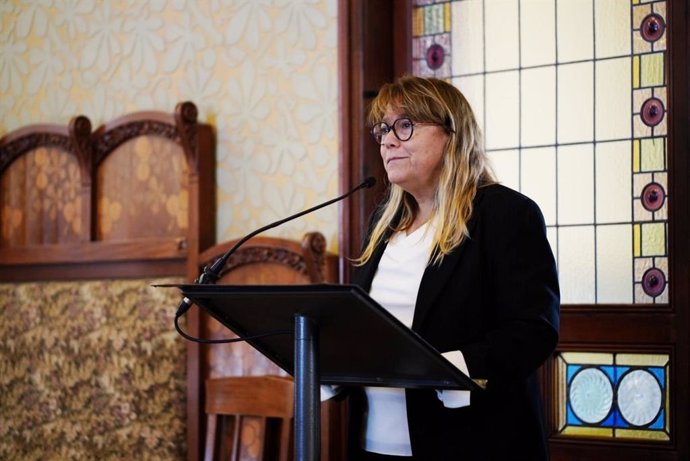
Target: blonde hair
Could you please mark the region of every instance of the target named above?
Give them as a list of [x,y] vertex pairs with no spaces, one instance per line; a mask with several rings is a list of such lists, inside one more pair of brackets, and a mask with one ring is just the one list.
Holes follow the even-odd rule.
[[[440,79],[403,76],[394,83],[385,84],[371,104],[368,119],[370,125],[381,121],[388,110],[398,111],[416,122],[431,122],[443,126],[449,135],[431,219],[436,222],[436,232],[433,239],[433,249],[430,264],[440,264],[444,256],[449,254],[469,236],[467,224],[473,211],[472,202],[479,187],[496,182],[482,145],[481,133],[471,108],[463,94],[454,86]],[[386,198],[377,211],[377,220],[360,257],[355,260],[355,264],[361,265],[367,262],[388,231],[403,231],[411,226],[418,211],[416,202],[413,197],[399,186],[391,184]]]

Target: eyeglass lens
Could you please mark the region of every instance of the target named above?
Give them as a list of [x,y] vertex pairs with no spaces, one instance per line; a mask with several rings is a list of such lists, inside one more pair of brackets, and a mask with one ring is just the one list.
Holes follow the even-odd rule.
[[413,122],[408,118],[401,118],[394,121],[391,126],[384,122],[381,122],[373,126],[371,132],[377,143],[382,144],[383,137],[392,130],[395,136],[401,141],[406,141],[410,139],[413,133]]

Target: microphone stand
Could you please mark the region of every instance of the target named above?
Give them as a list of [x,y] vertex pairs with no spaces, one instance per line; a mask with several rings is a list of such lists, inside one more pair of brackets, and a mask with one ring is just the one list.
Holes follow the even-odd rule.
[[[315,211],[339,201],[343,200],[361,189],[374,187],[377,179],[369,177],[360,184],[346,193],[318,205],[257,229],[248,234],[240,240],[222,256],[215,261],[211,266],[205,266],[201,274],[195,283],[200,284],[215,284],[218,279],[223,268],[232,254],[243,244],[254,236],[307,214]],[[175,326],[179,333],[187,339],[195,340],[182,332],[178,325],[178,319],[188,311],[192,305],[191,301],[185,297],[180,304],[175,315]]]

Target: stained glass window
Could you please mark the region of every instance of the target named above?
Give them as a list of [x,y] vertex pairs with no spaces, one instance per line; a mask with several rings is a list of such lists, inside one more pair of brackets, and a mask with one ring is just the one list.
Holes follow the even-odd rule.
[[670,439],[669,392],[668,380],[669,370],[669,356],[664,354],[654,355],[648,354],[588,353],[564,352],[558,356],[557,365],[560,385],[558,400],[558,432],[564,435],[577,436],[589,436],[628,439],[640,439],[666,441]]
[[416,0],[413,9],[413,74],[447,79],[459,87],[472,104],[485,136],[485,145],[500,181],[530,196],[539,204],[545,216],[549,239],[558,262],[563,302],[576,304],[605,303],[668,304],[667,143],[665,52],[666,48],[666,1],[615,0]]

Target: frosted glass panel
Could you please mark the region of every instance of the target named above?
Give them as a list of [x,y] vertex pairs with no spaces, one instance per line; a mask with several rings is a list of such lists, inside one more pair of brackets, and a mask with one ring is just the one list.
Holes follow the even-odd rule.
[[518,191],[520,187],[520,171],[519,152],[516,150],[503,150],[499,151],[487,152],[499,182]]
[[561,291],[561,303],[595,303],[595,261],[594,226],[579,226],[577,227],[562,227],[558,229],[559,251],[559,275]]
[[554,66],[526,69],[522,72],[521,89],[521,141],[521,146],[536,146],[551,145],[555,143],[556,131],[556,70]]
[[551,0],[532,0],[520,2],[520,46],[521,64],[523,68],[532,66],[554,64],[556,60],[555,27],[555,3]]
[[559,264],[558,257],[559,252],[558,251],[558,229],[554,227],[547,227],[547,237],[556,261],[557,266]]
[[557,46],[558,60],[560,63],[584,60],[589,60],[593,58],[593,19],[592,15],[593,9],[591,0],[558,0],[556,3],[557,19]]
[[630,2],[623,0],[595,0],[595,16],[596,58],[604,58],[616,56],[626,56],[630,54],[631,41],[630,26],[631,17],[630,6]]
[[558,190],[558,221],[560,225],[579,224],[589,224],[594,222],[594,179],[593,146],[589,144],[579,144],[581,145],[564,146],[558,147],[558,172],[557,176]]
[[491,32],[485,35],[485,45],[486,71],[514,69],[519,67],[519,59],[518,10],[518,0],[496,0],[484,3],[486,30]]
[[558,143],[584,142],[593,140],[593,105],[594,101],[593,86],[593,62],[582,63],[559,66],[558,71]]
[[595,112],[596,122],[596,140],[627,139],[631,134],[631,128],[629,117],[632,109],[631,94],[631,80],[630,57],[626,58],[612,59],[595,62],[596,82],[595,94],[596,98]]
[[519,73],[515,71],[486,74],[486,103],[485,124],[486,150],[505,148],[513,148],[519,146],[519,93]]
[[472,108],[476,119],[483,133],[486,132],[484,123],[485,119],[484,102],[484,75],[479,75],[453,78],[452,83],[460,89]]
[[[667,2],[663,0],[413,0],[413,72],[448,79],[462,89],[473,108],[484,135],[485,147],[501,182],[526,194],[539,204],[547,224],[547,234],[559,265],[559,278],[565,290],[564,303],[609,303],[668,304],[668,156],[667,152],[668,100],[666,84]],[[570,434],[602,435],[603,427],[580,426],[568,428]],[[423,20],[431,15],[435,18],[428,26]]]
[[523,149],[521,155],[521,179],[520,183],[522,192],[533,199],[540,206],[547,225],[556,225],[556,147],[540,148]]
[[468,0],[452,3],[452,23],[457,26],[452,28],[451,34],[453,46],[453,54],[452,67],[454,75],[463,75],[484,72],[484,31],[483,2],[479,0]]
[[631,303],[633,299],[633,265],[630,256],[632,245],[632,224],[597,226],[597,303],[613,303],[618,302]]
[[615,142],[597,143],[595,150],[596,184],[596,222],[601,223],[615,223],[628,222],[632,219],[630,193],[632,185],[631,172],[631,150],[630,141]]

